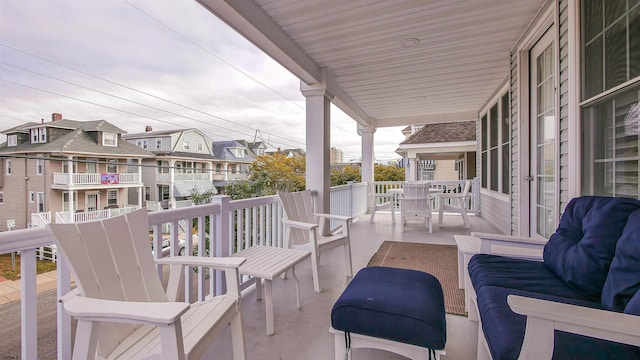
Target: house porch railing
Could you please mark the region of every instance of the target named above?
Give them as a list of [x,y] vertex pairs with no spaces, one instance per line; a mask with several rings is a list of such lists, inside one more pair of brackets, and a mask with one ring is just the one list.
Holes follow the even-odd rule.
[[139,206],[128,206],[130,205],[119,208],[113,208],[93,211],[81,212],[77,212],[71,215],[69,211],[57,212],[56,215],[56,223],[83,222],[105,219],[125,214],[133,211],[139,208]]
[[[467,201],[467,211],[479,215],[480,207],[480,182],[479,178],[473,178],[469,194],[470,195]],[[442,189],[446,192],[461,192],[464,187],[466,180],[450,180],[445,181],[429,181],[432,187]],[[375,181],[373,187],[376,194],[385,194],[389,189],[398,188],[402,188],[404,181]],[[436,203],[434,208],[438,209],[439,204]],[[389,199],[384,201],[389,201],[393,198],[389,195]],[[396,208],[399,208],[399,204],[396,204]],[[446,200],[450,202],[452,200]]]
[[137,184],[141,181],[138,173],[125,173],[109,174],[114,176],[109,178],[113,182],[108,182],[107,177],[103,176],[107,174],[97,173],[73,173],[71,177],[71,183],[69,183],[69,174],[65,173],[53,172],[53,185],[112,185],[117,177],[117,184]]
[[[156,249],[160,249],[163,238],[162,229],[165,224],[171,224],[169,236],[171,244],[171,254],[177,254],[180,236],[185,236],[187,253],[194,253],[203,256],[227,256],[253,245],[283,246],[282,207],[277,196],[271,196],[233,201],[228,196],[215,196],[212,204],[194,206],[149,213],[149,224],[153,234],[152,239]],[[0,255],[20,251],[21,291],[20,297],[21,321],[21,359],[37,359],[37,338],[38,331],[37,312],[36,264],[40,248],[50,246],[53,242],[45,226],[0,233]],[[331,189],[332,213],[344,215],[358,216],[366,213],[366,184],[351,184]],[[192,301],[204,299],[207,295],[221,293],[223,285],[221,272],[210,274],[199,268],[187,274],[185,281],[185,299]],[[62,309],[61,304],[57,302],[57,359],[71,359],[71,319]],[[60,253],[57,265],[57,297],[65,294],[71,289],[71,279],[69,269]],[[194,231],[177,232],[179,222],[193,225]],[[254,283],[253,279],[243,276],[242,285],[244,289]],[[158,275],[163,276],[162,268],[158,265]],[[215,239],[211,244],[207,244],[207,239]]]

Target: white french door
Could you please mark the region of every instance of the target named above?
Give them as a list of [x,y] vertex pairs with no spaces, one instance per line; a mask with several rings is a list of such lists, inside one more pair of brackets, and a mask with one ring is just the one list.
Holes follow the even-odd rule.
[[556,57],[553,33],[550,29],[534,46],[530,51],[530,148],[530,175],[527,179],[531,182],[530,191],[530,235],[548,238],[556,230],[558,218],[557,212],[558,206],[558,141],[557,137],[558,121],[556,114]]

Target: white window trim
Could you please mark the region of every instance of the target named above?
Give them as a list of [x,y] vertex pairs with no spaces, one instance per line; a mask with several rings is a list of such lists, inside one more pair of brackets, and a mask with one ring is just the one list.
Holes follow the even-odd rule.
[[[481,120],[486,114],[487,118],[487,143],[487,188],[480,186],[481,193],[490,195],[494,198],[508,200],[512,191],[511,188],[508,194],[503,193],[502,168],[503,157],[502,150],[502,110],[501,101],[504,95],[508,94],[509,90],[509,85],[506,81],[494,94],[481,110],[478,122],[480,129],[480,135],[482,135],[482,127]],[[498,129],[497,139],[498,163],[498,190],[491,190],[491,163],[489,154],[491,149],[490,142],[490,121],[489,112],[494,105],[498,107],[498,119],[497,123]],[[478,156],[480,168],[482,171],[482,136],[480,136],[478,147]],[[511,124],[508,129],[511,133]],[[510,144],[512,139],[510,134]],[[511,173],[510,178],[514,175]],[[509,148],[511,152],[511,146]],[[509,117],[511,118],[511,113]]]
[[10,147],[17,146],[17,134],[7,135],[7,146]]
[[29,203],[34,203],[35,201],[35,192],[33,191],[29,191]]
[[197,152],[203,152],[203,149],[204,147],[202,142],[197,142]]
[[110,199],[110,194],[114,194],[115,192],[115,204],[116,206],[119,202],[119,191],[114,189],[108,189],[106,193],[106,200],[107,206],[110,206],[109,201],[111,198]]
[[5,175],[10,176],[12,173],[12,159],[5,159]]
[[44,172],[44,159],[40,158],[39,158],[37,159],[36,160],[36,175],[42,176]]
[[189,141],[185,140],[183,142],[183,150],[190,150],[190,145]]
[[[117,147],[118,145],[118,137],[116,133],[107,132],[103,132],[102,135],[102,146]],[[111,139],[109,138],[113,138],[113,144],[110,143]]]
[[162,139],[156,139],[156,149],[161,149],[162,147]]

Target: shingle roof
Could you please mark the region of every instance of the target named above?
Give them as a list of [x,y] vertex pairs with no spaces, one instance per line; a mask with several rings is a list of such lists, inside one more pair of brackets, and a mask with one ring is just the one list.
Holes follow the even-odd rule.
[[[255,153],[250,149],[244,140],[232,140],[230,141],[216,141],[212,143],[212,150],[215,157],[221,160],[225,160],[237,162],[252,162],[256,157]],[[230,148],[241,148],[245,149],[246,157],[237,157],[231,152]]]
[[476,138],[476,121],[466,121],[464,122],[441,123],[435,124],[427,124],[420,130],[416,132],[403,141],[400,145],[413,144],[439,143],[446,142],[474,141]]

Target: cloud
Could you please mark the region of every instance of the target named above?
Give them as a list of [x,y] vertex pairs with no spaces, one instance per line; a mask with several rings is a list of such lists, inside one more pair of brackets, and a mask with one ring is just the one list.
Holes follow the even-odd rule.
[[[46,1],[0,1],[0,61],[10,65],[0,64],[0,120],[3,130],[28,121],[50,120],[52,112],[62,113],[65,118],[80,120],[104,119],[129,132],[142,132],[147,124],[157,130],[194,126],[217,140],[240,139],[253,140],[258,128],[265,138],[276,147],[305,147],[305,100],[299,90],[299,80],[197,3],[191,0],[155,1],[129,0],[119,2],[98,0],[68,0]],[[360,138],[357,134],[355,122],[333,106],[331,145],[343,149],[346,158],[360,158]],[[393,134],[379,128],[376,140],[376,157],[393,158],[393,151],[402,139],[399,129]]]

